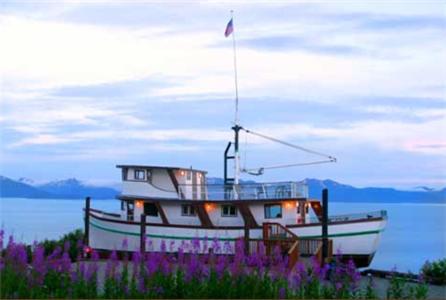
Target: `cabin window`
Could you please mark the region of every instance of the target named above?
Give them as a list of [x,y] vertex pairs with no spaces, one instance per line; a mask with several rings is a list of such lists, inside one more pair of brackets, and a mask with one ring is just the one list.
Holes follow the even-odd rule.
[[143,170],[138,170],[138,169],[134,171],[134,179],[137,180],[145,180],[145,171]]
[[130,221],[132,221],[134,216],[134,204],[130,202],[127,202],[127,219]]
[[233,217],[237,216],[237,210],[235,206],[233,205],[222,205],[221,210],[222,208],[222,216],[225,217]]
[[195,207],[192,205],[187,204],[183,204],[182,207],[182,215],[185,216],[195,216],[196,214]]
[[264,208],[265,212],[265,218],[268,219],[278,218],[282,218],[282,208],[281,204],[265,204]]
[[147,181],[151,182],[152,180],[152,171],[151,170],[147,170]]
[[158,215],[158,210],[157,206],[153,203],[144,203],[144,214],[148,216],[153,216],[157,217]]

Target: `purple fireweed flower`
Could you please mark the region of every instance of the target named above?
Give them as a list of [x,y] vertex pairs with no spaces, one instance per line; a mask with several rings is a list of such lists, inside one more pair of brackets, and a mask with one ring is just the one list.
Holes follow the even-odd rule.
[[148,277],[149,276],[151,276],[158,270],[159,266],[159,257],[157,253],[153,253],[153,255],[150,255],[146,262],[146,268]]
[[284,287],[280,287],[282,288],[279,288],[278,294],[278,298],[281,299],[285,299],[286,297],[286,289]]
[[84,250],[84,244],[82,239],[79,239],[76,244],[76,247],[80,252],[83,248]]
[[71,244],[70,246],[70,240],[69,242],[68,240],[64,242],[64,244],[63,251],[65,252],[69,252],[70,248]]
[[114,250],[113,250],[106,264],[105,274],[106,278],[116,278],[117,274],[117,268],[119,263],[118,260],[117,252]]
[[346,269],[346,273],[350,280],[350,289],[353,291],[357,289],[359,285],[359,280],[360,282],[361,276],[359,272],[358,272],[354,263],[352,259],[350,259],[347,264]]
[[313,279],[317,279],[320,281],[324,280],[326,279],[326,275],[329,269],[329,265],[327,264],[325,264],[321,267],[319,262],[316,256],[312,256],[311,258],[312,272],[312,276],[313,274],[315,278]]
[[194,253],[198,253],[200,249],[200,240],[196,237],[192,239],[192,249]]
[[174,252],[175,246],[175,241],[170,241],[169,248],[169,252],[172,253]]
[[184,249],[182,244],[178,249],[178,262],[180,265],[184,264],[185,260],[184,262]]
[[47,271],[46,264],[45,266],[44,247],[41,245],[36,245],[33,253],[32,264],[31,264],[33,271],[33,282],[32,284],[36,285],[40,285],[42,284]]
[[97,277],[99,256],[97,252],[93,250],[91,256],[91,261],[85,273],[84,279],[88,282],[92,280],[96,275]]
[[0,229],[0,251],[2,251],[4,246],[4,230],[2,229]]
[[189,282],[190,281],[194,278],[198,278],[198,276],[200,272],[200,267],[198,258],[197,254],[191,254],[190,258],[187,264],[186,269],[185,279]]
[[336,291],[338,291],[342,289],[343,285],[341,282],[336,282],[335,287]]
[[132,276],[134,279],[137,275],[140,267],[142,259],[141,254],[140,252],[133,252],[132,255],[132,263],[133,267]]
[[60,248],[59,246],[54,249],[54,250],[47,258],[48,268],[51,270],[57,271],[60,270],[61,266],[60,268],[61,261],[60,256],[62,252],[61,246]]
[[214,237],[213,241],[212,242],[211,246],[213,250],[213,253],[218,254],[219,254],[221,250],[221,246],[219,241],[217,237]]
[[71,260],[68,253],[66,252],[64,252],[61,259],[60,266],[60,272],[66,273],[69,272],[69,271],[71,267]]
[[146,293],[146,289],[145,280],[144,276],[139,276],[138,279],[137,289],[139,293],[145,294]]
[[166,243],[163,239],[161,242],[160,249],[160,250],[162,253],[166,253],[167,247],[166,248]]
[[158,296],[160,296],[164,293],[164,289],[162,287],[158,286],[153,289],[154,293]]
[[208,238],[206,235],[203,242],[203,247],[202,252],[204,253],[208,253],[208,249],[209,247],[208,242]]
[[128,239],[126,238],[124,238],[122,242],[122,249],[125,251],[129,250],[128,249]]
[[226,269],[227,263],[227,259],[226,255],[220,255],[217,257],[217,261],[215,269],[217,274],[218,278],[222,278],[223,275]]
[[224,243],[223,247],[223,251],[225,254],[229,254],[233,253],[232,247],[230,241],[226,240]]
[[147,240],[147,249],[150,251],[154,251],[154,244],[152,240],[148,239]]

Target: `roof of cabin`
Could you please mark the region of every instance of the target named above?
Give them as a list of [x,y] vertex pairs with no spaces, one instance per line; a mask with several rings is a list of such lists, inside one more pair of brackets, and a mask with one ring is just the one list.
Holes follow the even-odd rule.
[[206,173],[208,172],[206,171],[190,168],[174,167],[164,166],[157,166],[139,165],[118,165],[115,167],[120,168],[133,168],[152,169],[176,170],[195,171],[197,172]]

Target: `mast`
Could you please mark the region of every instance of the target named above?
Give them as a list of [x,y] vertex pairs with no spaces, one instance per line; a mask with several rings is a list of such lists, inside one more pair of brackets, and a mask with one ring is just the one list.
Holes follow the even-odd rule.
[[[227,25],[225,33],[225,37],[229,37],[232,33],[233,51],[234,79],[235,89],[235,105],[234,126],[230,129],[234,130],[234,156],[227,155],[232,143],[230,141],[224,153],[224,176],[225,184],[228,185],[230,184],[237,185],[239,184],[240,172],[240,165],[239,142],[239,131],[243,128],[239,125],[238,94],[238,87],[237,66],[236,47],[236,43],[234,29],[234,19],[233,10],[231,10],[231,19]],[[228,178],[227,165],[229,159],[234,159],[234,178]],[[235,197],[239,198],[235,188]]]
[[234,72],[235,94],[235,111],[234,124],[235,124],[232,128],[234,131],[234,163],[235,161],[234,168],[234,184],[237,185],[239,184],[240,170],[240,166],[239,143],[239,132],[241,128],[239,125],[238,96],[238,85],[237,66],[236,45],[234,25],[234,17],[233,10],[231,10],[231,20],[232,30],[233,50]]

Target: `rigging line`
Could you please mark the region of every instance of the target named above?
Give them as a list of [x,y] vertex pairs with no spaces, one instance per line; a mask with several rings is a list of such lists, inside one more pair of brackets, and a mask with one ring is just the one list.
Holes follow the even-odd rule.
[[331,162],[336,162],[336,158],[332,156],[319,152],[309,149],[296,145],[283,141],[277,139],[272,137],[266,136],[266,135],[255,132],[252,131],[245,128],[240,128],[243,130],[248,133],[276,142],[293,148],[309,153],[320,156],[325,157],[327,157],[330,161]]
[[287,164],[270,166],[258,168],[243,169],[242,171],[245,172],[249,173],[255,171],[260,172],[258,173],[263,173],[263,170],[272,169],[284,168],[300,166],[312,165],[319,164],[330,163],[334,161],[332,160],[326,160],[322,161],[318,161],[305,163],[301,163]]
[[247,155],[247,144],[248,134],[245,133],[245,137],[244,150],[244,156],[243,169],[246,169]]

